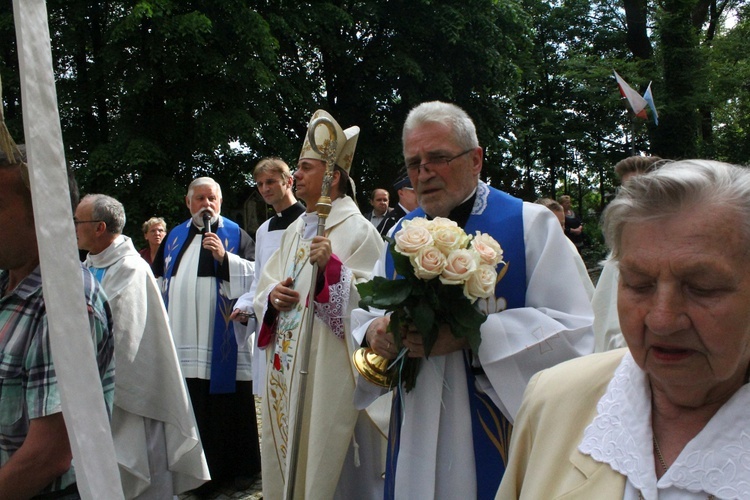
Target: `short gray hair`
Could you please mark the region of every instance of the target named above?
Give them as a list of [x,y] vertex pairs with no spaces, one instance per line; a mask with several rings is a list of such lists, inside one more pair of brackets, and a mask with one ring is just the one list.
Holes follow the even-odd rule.
[[455,135],[457,142],[464,149],[479,147],[475,124],[466,112],[455,104],[438,101],[433,101],[420,104],[410,111],[404,123],[402,134],[402,144],[405,144],[406,137],[412,130],[426,123],[440,123],[449,126]]
[[709,210],[713,208],[726,208],[736,210],[744,224],[739,229],[746,239],[750,240],[750,168],[715,161],[695,159],[697,160],[666,161],[657,169],[646,174],[635,177],[622,186],[618,194],[605,210],[603,216],[603,230],[607,244],[612,251],[613,258],[617,260],[621,257],[621,237],[625,225],[629,223],[639,223],[662,219],[689,209]]
[[142,226],[142,231],[144,234],[148,233],[151,227],[155,225],[159,225],[163,227],[166,232],[167,227],[165,219],[161,217],[152,217],[144,222]]
[[200,177],[193,180],[188,187],[187,197],[192,200],[193,193],[195,188],[199,186],[208,185],[212,186],[216,188],[219,199],[223,199],[220,185],[213,178],[209,177]]
[[115,234],[121,234],[126,222],[126,217],[123,205],[117,200],[110,196],[102,194],[88,194],[81,201],[91,202],[92,206],[92,219],[103,221],[106,225],[108,233]]

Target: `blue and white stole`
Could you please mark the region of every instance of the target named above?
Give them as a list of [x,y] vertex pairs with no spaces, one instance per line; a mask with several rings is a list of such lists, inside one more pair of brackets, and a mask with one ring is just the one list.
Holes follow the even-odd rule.
[[[526,285],[526,268],[522,200],[490,187],[480,181],[472,212],[464,229],[467,234],[472,235],[477,231],[491,235],[501,246],[506,269],[502,270],[505,274],[495,287],[495,298],[505,298],[508,309],[525,307]],[[471,365],[470,353],[466,350],[464,356],[472,422],[473,445],[475,457],[477,492],[477,499],[494,499],[506,467],[510,438],[511,424],[488,396],[477,388],[474,370]],[[389,432],[386,468],[385,496],[386,500],[395,499],[395,481],[403,413],[403,386],[398,386],[394,392]],[[390,252],[386,251],[386,277],[398,279]],[[396,226],[393,235],[401,228],[402,221],[427,216],[422,209],[418,208],[407,215]]]
[[[214,315],[214,332],[212,346],[210,385],[210,394],[235,393],[236,383],[237,353],[238,349],[234,332],[233,323],[229,319],[235,301],[224,297],[220,292],[220,280],[218,276],[218,262],[214,261],[216,292],[216,309]],[[165,307],[169,305],[169,287],[178,257],[188,237],[192,219],[188,221],[174,228],[168,235],[168,241],[165,247],[163,296]],[[221,216],[215,233],[223,242],[226,252],[237,253],[240,242],[240,228],[236,223]]]

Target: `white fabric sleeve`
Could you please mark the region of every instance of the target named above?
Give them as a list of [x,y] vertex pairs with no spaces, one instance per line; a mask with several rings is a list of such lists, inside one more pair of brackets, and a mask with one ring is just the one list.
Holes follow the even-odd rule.
[[512,422],[519,408],[525,388],[529,380],[537,371],[593,351],[592,309],[571,254],[565,248],[565,237],[554,215],[545,207],[524,203],[523,217],[526,253],[527,290],[525,307],[490,314],[481,328],[482,342],[477,355],[486,375],[477,378],[480,385],[500,407],[504,408]]
[[619,277],[619,269],[616,262],[609,257],[605,262],[596,287],[592,301],[595,316],[593,325],[595,338],[595,352],[602,352],[627,346],[621,331],[617,307],[617,296]]
[[243,294],[249,291],[253,281],[255,264],[254,262],[246,260],[230,252],[226,252],[225,257],[228,261],[230,278],[229,281],[222,281],[220,287],[222,295],[230,299],[234,299],[238,298]]

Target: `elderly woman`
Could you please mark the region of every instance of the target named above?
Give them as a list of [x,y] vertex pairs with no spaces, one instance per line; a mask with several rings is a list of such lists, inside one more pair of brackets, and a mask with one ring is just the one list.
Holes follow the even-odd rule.
[[538,373],[529,383],[513,432],[509,464],[497,496],[501,499],[662,499],[750,498],[750,387],[747,383],[750,351],[750,170],[717,162],[693,160],[668,163],[657,171],[632,179],[605,211],[604,232],[620,270],[618,305],[621,327],[629,348],[579,358]]
[[153,217],[143,223],[142,230],[148,246],[139,251],[139,254],[151,265],[155,255],[163,239],[166,235],[166,223],[164,219],[160,217]]

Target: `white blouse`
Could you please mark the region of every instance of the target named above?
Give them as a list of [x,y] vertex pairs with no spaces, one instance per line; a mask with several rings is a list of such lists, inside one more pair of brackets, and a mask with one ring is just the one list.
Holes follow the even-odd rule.
[[685,447],[666,473],[657,481],[654,464],[651,421],[651,389],[645,374],[636,364],[631,355],[627,352],[597,406],[598,414],[586,429],[579,450],[627,477],[624,500],[637,500],[641,494],[644,500],[705,499],[711,495],[718,499],[749,499],[750,493],[750,384],[746,384],[725,403],[703,429]]

